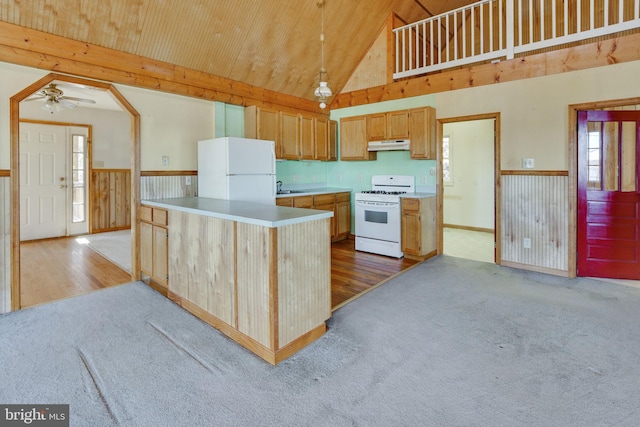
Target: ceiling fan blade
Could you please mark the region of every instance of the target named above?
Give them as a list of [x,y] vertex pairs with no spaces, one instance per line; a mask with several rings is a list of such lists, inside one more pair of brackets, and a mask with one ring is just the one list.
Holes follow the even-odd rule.
[[97,102],[91,99],[80,98],[65,96],[60,96],[62,97],[58,97],[58,98],[60,101],[65,100],[81,102],[84,102],[94,104]]
[[46,96],[42,95],[34,97],[30,98],[23,99],[25,100],[22,101],[31,101],[38,100],[46,98]]
[[71,109],[76,108],[77,105],[73,103],[67,99],[63,97],[59,97],[61,98],[58,98],[58,102],[61,104],[65,107]]

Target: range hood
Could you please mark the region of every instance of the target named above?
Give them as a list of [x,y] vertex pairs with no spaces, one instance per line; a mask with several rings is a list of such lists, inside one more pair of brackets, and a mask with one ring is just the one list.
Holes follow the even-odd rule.
[[410,139],[401,139],[397,140],[370,141],[368,141],[368,151],[380,151],[403,150],[409,150],[410,146]]

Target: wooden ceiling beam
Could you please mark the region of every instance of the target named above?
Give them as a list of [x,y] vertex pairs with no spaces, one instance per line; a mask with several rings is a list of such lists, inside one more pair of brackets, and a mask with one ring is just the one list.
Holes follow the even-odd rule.
[[640,33],[637,33],[601,41],[499,62],[484,64],[397,81],[384,85],[337,95],[331,105],[331,109],[343,108],[417,96],[519,80],[633,61],[640,60]]
[[302,110],[327,115],[326,111],[320,109],[317,102],[268,90],[237,81],[174,65],[65,38],[3,22],[0,22],[0,61],[110,82],[117,83],[176,94],[237,105],[257,105]]

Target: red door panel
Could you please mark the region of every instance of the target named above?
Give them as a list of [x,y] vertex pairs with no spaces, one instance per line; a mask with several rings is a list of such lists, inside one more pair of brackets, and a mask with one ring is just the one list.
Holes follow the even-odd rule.
[[578,118],[578,247],[577,265],[579,276],[604,277],[640,280],[640,176],[638,172],[640,163],[640,111],[579,111]]

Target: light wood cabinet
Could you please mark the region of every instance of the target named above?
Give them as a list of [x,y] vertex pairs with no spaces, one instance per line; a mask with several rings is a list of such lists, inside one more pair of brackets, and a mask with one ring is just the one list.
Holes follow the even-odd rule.
[[387,129],[387,119],[385,113],[379,113],[377,114],[371,114],[366,116],[366,120],[368,141],[378,140],[382,140],[386,139]]
[[409,112],[405,110],[391,112],[371,114],[366,116],[368,141],[409,138]]
[[245,137],[251,138],[271,140],[275,141],[276,158],[287,160],[337,160],[337,138],[335,134],[337,127],[334,121],[332,137],[328,117],[321,115],[314,115],[307,112],[281,111],[254,106],[245,107]]
[[168,286],[168,212],[164,209],[142,205],[140,213],[140,234],[141,238],[140,247],[141,271],[145,274],[149,276],[151,286],[162,292],[166,293]]
[[340,121],[340,160],[375,160],[377,157],[376,152],[369,152],[367,149],[368,144],[367,129],[367,116],[352,116],[354,117],[342,118]]
[[334,241],[342,240],[348,237],[350,233],[351,219],[350,192],[336,193],[336,206],[334,211],[335,219],[335,234]]
[[425,198],[401,198],[401,247],[406,257],[414,259],[424,260],[436,254],[436,220],[435,197],[429,197]]
[[400,111],[395,111],[386,113],[386,118],[387,122],[386,129],[386,139],[400,139],[409,138],[410,131],[409,128],[409,111],[404,110]]
[[338,125],[336,121],[329,121],[328,142],[328,158],[331,162],[337,160],[337,137]]
[[329,131],[330,131],[328,118],[315,118],[313,123],[314,127],[314,159],[320,160],[324,159],[328,160],[332,160],[330,154],[330,144]]
[[295,160],[299,159],[300,155],[300,146],[301,142],[300,137],[300,118],[299,114],[284,112],[280,112],[280,125],[281,133],[280,137],[281,143],[281,152],[278,158],[282,159]]
[[245,107],[244,114],[244,134],[246,138],[258,139],[275,141],[276,158],[281,158],[282,148],[280,134],[280,111],[254,106]]
[[411,159],[436,159],[436,132],[436,113],[434,108],[430,107],[423,107],[409,110],[410,155]]
[[315,118],[310,116],[300,115],[300,151],[299,160],[316,160],[315,151]]
[[345,239],[350,234],[351,218],[350,192],[340,192],[338,193],[331,193],[315,195],[305,195],[276,198],[276,206],[282,206],[332,211],[334,215],[330,220],[331,241],[333,242]]

